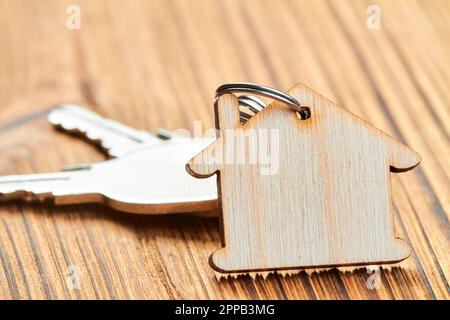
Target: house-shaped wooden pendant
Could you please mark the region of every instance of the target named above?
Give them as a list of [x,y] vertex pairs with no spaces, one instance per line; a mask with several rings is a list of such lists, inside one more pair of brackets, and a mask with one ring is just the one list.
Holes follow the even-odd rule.
[[[211,266],[218,272],[240,272],[396,263],[410,256],[409,244],[395,236],[394,217],[391,195],[390,172],[402,172],[412,169],[421,162],[420,155],[381,131],[303,85],[297,85],[289,91],[290,95],[311,109],[311,118],[302,122],[292,109],[279,102],[274,102],[243,125],[239,121],[238,99],[234,94],[226,94],[219,97],[215,107],[216,124],[219,134],[216,140],[188,163],[187,170],[193,175],[200,178],[218,174],[219,201],[222,211],[221,220],[223,248],[213,253],[210,259]],[[262,161],[233,162],[226,158],[233,152],[251,158],[256,143],[235,143],[239,137],[248,142],[251,132],[256,133],[258,149],[272,150],[272,167]]]

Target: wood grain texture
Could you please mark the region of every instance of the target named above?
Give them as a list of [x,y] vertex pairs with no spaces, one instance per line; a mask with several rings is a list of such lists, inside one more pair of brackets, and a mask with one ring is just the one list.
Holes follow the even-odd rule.
[[399,262],[410,256],[410,248],[404,240],[396,238],[394,224],[394,212],[392,207],[390,173],[408,171],[421,163],[420,155],[374,127],[302,84],[298,84],[287,92],[304,106],[309,106],[312,116],[305,121],[301,120],[291,108],[279,102],[274,102],[243,125],[240,122],[238,98],[231,94],[219,97],[215,105],[216,126],[219,131],[218,139],[190,161],[187,168],[195,177],[204,178],[217,174],[219,195],[222,210],[221,219],[224,247],[213,253],[210,258],[211,267],[220,272],[239,272],[386,264]]
[[[81,141],[56,132],[45,122],[49,105],[62,102],[81,102],[96,112],[136,128],[153,131],[160,127],[193,129],[193,120],[203,120],[204,128],[213,127],[213,98],[215,88],[225,82],[244,81],[260,83],[282,89],[301,81],[407,145],[423,156],[423,163],[413,171],[392,177],[393,206],[396,211],[395,221],[400,236],[410,243],[413,250],[410,270],[381,271],[379,290],[368,289],[369,274],[364,270],[344,274],[334,270],[318,274],[303,273],[290,277],[270,276],[266,279],[246,277],[217,281],[208,264],[208,256],[221,246],[217,219],[180,216],[143,217],[126,215],[98,206],[73,206],[60,208],[49,205],[5,204],[0,207],[0,297],[6,299],[77,299],[178,298],[371,299],[448,299],[450,270],[449,243],[450,189],[450,142],[450,70],[447,63],[450,52],[450,6],[447,0],[377,0],[382,12],[382,29],[370,30],[366,28],[367,8],[373,1],[291,1],[260,0],[242,1],[216,1],[78,0],[82,18],[80,31],[66,29],[66,8],[73,1],[57,0],[0,0],[0,174],[15,174],[58,170],[61,165],[97,161],[105,158],[96,149]],[[66,285],[72,271],[78,269],[81,275],[80,291]]]

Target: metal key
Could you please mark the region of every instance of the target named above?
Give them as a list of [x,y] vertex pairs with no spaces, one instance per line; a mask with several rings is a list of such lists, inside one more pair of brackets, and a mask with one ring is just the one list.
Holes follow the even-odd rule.
[[[49,113],[49,122],[65,131],[81,133],[89,140],[100,144],[113,159],[97,163],[67,166],[65,171],[53,173],[5,176],[0,177],[0,200],[22,199],[27,201],[51,199],[56,204],[103,203],[122,212],[153,214],[209,211],[218,208],[216,176],[205,179],[196,179],[186,172],[185,165],[188,161],[215,140],[215,138],[185,138],[171,135],[163,131],[157,136],[131,128],[117,122],[103,118],[96,114],[74,105],[63,105]],[[247,121],[251,116],[265,107],[263,102],[252,97],[241,96],[241,122]]]

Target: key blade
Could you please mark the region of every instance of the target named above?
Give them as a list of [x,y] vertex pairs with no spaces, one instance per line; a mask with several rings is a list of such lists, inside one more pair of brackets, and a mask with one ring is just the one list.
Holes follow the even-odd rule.
[[163,214],[189,212],[205,212],[217,209],[218,205],[217,196],[217,184],[215,176],[205,179],[197,179],[188,174],[185,168],[186,162],[214,141],[214,137],[199,139],[183,138],[179,137],[157,146],[149,146],[145,148],[141,148],[123,157],[87,165],[79,166],[79,170],[54,173],[7,176],[0,177],[0,200],[43,200],[50,199],[56,204],[101,203],[121,211],[133,213],[150,214]]
[[[13,175],[0,177],[0,201],[18,200],[18,199],[27,201],[53,199],[57,204],[71,203],[96,202],[94,198],[95,196],[92,191],[87,189],[88,185],[85,182],[87,171],[73,171],[71,172],[64,172],[37,174],[19,175]],[[80,199],[81,195],[84,199]]]
[[104,118],[97,114],[75,105],[69,104],[65,104],[51,111],[48,116],[48,121],[52,124],[66,131],[81,134],[89,140],[99,144],[111,157],[121,157],[140,148],[144,145],[158,145],[164,142],[161,139],[144,131],[137,130],[112,120]]

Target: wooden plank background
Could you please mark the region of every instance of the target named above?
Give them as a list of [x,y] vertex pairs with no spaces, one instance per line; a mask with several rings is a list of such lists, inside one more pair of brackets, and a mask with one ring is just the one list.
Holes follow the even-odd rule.
[[[271,275],[267,279],[243,277],[218,281],[206,262],[209,254],[220,246],[217,219],[186,216],[132,216],[94,205],[61,207],[44,204],[5,203],[0,205],[0,298],[7,299],[82,299],[174,298],[375,299],[449,299],[450,203],[450,106],[450,2],[446,0],[379,0],[277,1],[273,0],[223,1],[67,0],[0,0],[0,175],[58,170],[61,165],[103,160],[104,156],[93,147],[76,138],[55,132],[46,122],[46,114],[52,104],[65,101],[78,102],[101,114],[138,128],[153,131],[160,127],[169,129],[186,128],[192,130],[194,119],[203,121],[205,128],[213,126],[213,94],[219,84],[234,81],[250,81],[285,89],[300,81],[319,91],[410,146],[423,156],[423,163],[414,171],[392,176],[397,228],[414,248],[408,269],[382,270],[379,289],[368,289],[367,282],[369,274],[364,270],[344,274],[336,270],[308,275],[304,273],[290,277]],[[66,8],[71,2],[81,7],[81,30],[66,29]],[[381,8],[381,30],[371,30],[366,27],[367,7],[373,3]],[[80,290],[70,288],[72,270],[80,272]]]

